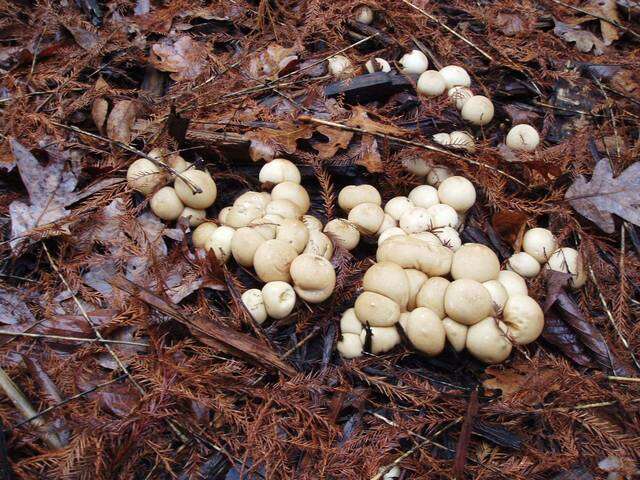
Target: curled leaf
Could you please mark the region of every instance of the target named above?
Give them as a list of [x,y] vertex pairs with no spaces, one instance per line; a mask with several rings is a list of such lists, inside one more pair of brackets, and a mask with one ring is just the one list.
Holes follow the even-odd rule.
[[592,33],[577,26],[572,26],[554,19],[555,26],[553,31],[555,35],[570,43],[575,43],[576,48],[583,53],[587,53],[593,50],[594,55],[602,55],[604,52],[605,44]]
[[106,134],[111,139],[125,143],[129,143],[131,140],[131,133],[136,117],[136,108],[134,102],[129,100],[122,100],[116,103],[107,120],[106,127]]
[[167,39],[153,45],[152,50],[151,62],[154,67],[161,71],[169,72],[172,79],[176,81],[195,79],[202,71],[205,65],[206,57],[206,50],[203,44],[193,41],[190,36],[185,35],[174,41]]

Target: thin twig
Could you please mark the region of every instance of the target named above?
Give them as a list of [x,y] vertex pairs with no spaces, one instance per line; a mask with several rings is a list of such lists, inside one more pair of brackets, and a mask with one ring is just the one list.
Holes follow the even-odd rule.
[[528,187],[525,183],[509,174],[495,167],[476,161],[441,148],[423,143],[392,136],[382,133],[369,131],[361,128],[348,126],[343,124],[304,115],[300,115],[298,120],[350,131],[358,133],[362,133],[371,135],[386,139],[398,143],[414,146],[439,153],[462,160],[468,163],[494,171],[508,178],[526,188]]
[[149,345],[145,343],[130,341],[118,340],[102,339],[94,338],[72,337],[64,336],[33,333],[21,332],[15,332],[0,330],[0,335],[29,337],[34,338],[43,338],[57,340],[74,341],[92,343],[96,342],[100,343],[119,344],[137,346],[148,347]]
[[640,383],[640,377],[632,377],[612,376],[607,376],[607,379],[613,381],[623,382]]
[[640,39],[640,34],[629,28],[624,26],[618,22],[605,17],[583,9],[578,7],[573,6],[565,3],[559,0],[551,0],[557,4],[589,16],[593,17],[610,24],[627,32]]

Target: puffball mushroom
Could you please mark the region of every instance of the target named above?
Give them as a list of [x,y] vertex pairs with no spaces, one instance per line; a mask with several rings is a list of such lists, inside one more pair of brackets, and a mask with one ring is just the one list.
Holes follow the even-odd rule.
[[474,95],[465,102],[461,111],[461,115],[463,119],[475,125],[482,126],[488,124],[493,119],[494,113],[494,107],[492,102],[487,97],[479,95]]
[[394,227],[384,231],[383,233],[379,235],[377,243],[380,245],[389,238],[400,235],[401,236],[405,236],[407,235],[405,231],[398,227]]
[[430,219],[430,228],[435,229],[447,226],[454,228],[458,228],[459,220],[458,214],[452,206],[442,203],[433,205],[427,209]]
[[238,264],[248,268],[253,266],[253,261],[255,253],[259,246],[267,240],[260,234],[258,230],[248,227],[242,227],[235,231],[231,243],[231,251],[232,255]]
[[422,232],[428,230],[432,224],[432,219],[428,209],[420,207],[411,207],[404,212],[400,218],[399,227],[408,234]]
[[447,317],[442,320],[442,324],[444,328],[447,339],[456,352],[461,352],[465,347],[468,330],[469,327],[461,324]]
[[259,173],[259,181],[263,184],[278,184],[285,181],[289,181],[300,184],[301,180],[301,175],[299,170],[295,164],[288,160],[280,158],[276,158],[265,164],[261,169]]
[[524,251],[535,258],[541,264],[546,263],[551,255],[557,250],[558,246],[557,240],[551,231],[545,228],[532,228],[525,233],[523,238],[522,247]]
[[391,262],[381,262],[373,265],[366,272],[363,278],[363,289],[367,292],[371,292],[383,295],[393,300],[399,307],[401,311],[406,310],[409,299],[410,291],[408,276],[403,268],[396,264]]
[[288,283],[281,281],[266,282],[262,289],[262,295],[265,308],[269,317],[276,319],[281,319],[287,317],[292,311],[296,302],[296,295],[292,286]]
[[425,307],[420,307],[413,310],[410,314],[406,323],[406,327],[405,331],[409,340],[415,348],[429,356],[435,356],[444,351],[446,335],[444,327],[441,320],[436,313]]
[[433,245],[440,246],[442,245],[442,243],[437,236],[430,232],[424,231],[426,232],[420,232],[409,234],[409,236]]
[[389,214],[385,213],[382,222],[375,233],[375,235],[379,237],[382,234],[387,230],[393,228],[397,227],[397,223],[395,219],[391,216]]
[[336,278],[335,272],[330,262],[325,258],[317,255],[307,254],[302,254],[293,260],[290,266],[290,273],[296,293],[304,300],[311,303],[319,303],[327,299],[331,294],[335,286]]
[[381,327],[388,327],[393,325],[398,322],[401,313],[399,305],[393,300],[384,295],[372,292],[365,291],[357,297],[354,305],[356,316],[363,325],[367,325]]
[[360,231],[352,224],[344,219],[333,219],[325,225],[324,230],[335,243],[337,245],[347,250],[352,250],[357,246],[360,240]]
[[446,88],[450,89],[457,86],[465,87],[469,87],[471,83],[471,80],[469,75],[465,69],[459,66],[453,65],[448,65],[438,71],[446,82]]
[[222,209],[221,209],[218,215],[218,220],[221,224],[225,226],[228,213],[231,209],[233,207],[229,206]]
[[536,149],[540,142],[540,138],[537,130],[533,126],[526,124],[518,124],[511,128],[506,137],[505,144],[513,150],[517,150],[530,152]]
[[348,57],[341,55],[336,55],[328,58],[328,71],[335,77],[339,79],[344,79],[350,77],[354,73],[354,69],[353,65],[351,61]]
[[378,205],[382,205],[382,199],[377,189],[370,185],[362,184],[364,185],[352,185],[344,187],[338,194],[338,203],[341,209],[348,213],[356,206],[363,203],[372,203]]
[[407,305],[407,310],[412,311],[416,306],[416,298],[418,293],[423,285],[428,279],[427,275],[420,271],[415,269],[404,269],[406,274],[409,282],[409,297]]
[[384,212],[378,204],[372,203],[360,203],[351,210],[348,215],[348,221],[352,223],[362,234],[368,235],[372,235],[376,233],[384,220]]
[[355,312],[355,308],[350,308],[342,314],[340,322],[340,329],[343,334],[347,333],[360,335],[363,329],[363,325],[358,319]]
[[503,270],[499,272],[497,279],[506,291],[508,296],[518,295],[519,294],[528,295],[528,290],[526,282],[520,275],[515,272],[507,270]]
[[446,317],[444,300],[446,292],[451,282],[444,278],[436,276],[427,279],[423,284],[416,296],[416,305],[419,307],[424,307],[428,308],[438,315],[441,319]]
[[417,207],[421,207],[426,209],[436,204],[440,203],[437,189],[432,186],[428,185],[420,185],[411,190],[408,196],[409,201],[413,203]]
[[305,214],[308,210],[310,206],[310,199],[308,193],[304,187],[297,183],[289,181],[285,181],[276,185],[271,192],[271,196],[273,200],[288,200],[294,203],[299,209],[300,215]]
[[216,257],[223,263],[227,261],[231,254],[231,243],[236,230],[228,226],[220,226],[214,231],[212,233],[206,241],[204,248],[207,250],[212,250]]
[[414,156],[402,158],[402,164],[404,168],[412,174],[418,177],[423,177],[427,175],[431,169],[428,163],[424,159]]
[[547,268],[556,271],[573,274],[570,282],[572,287],[576,289],[581,288],[586,282],[587,276],[582,257],[577,250],[569,247],[564,247],[555,251],[550,257],[547,263]]
[[474,205],[476,198],[476,192],[472,182],[461,176],[451,176],[443,181],[438,188],[438,195],[441,203],[451,206],[456,212],[463,213]]
[[451,145],[451,137],[449,133],[441,132],[437,133],[432,136],[433,141],[439,144],[445,146],[447,146]]
[[209,222],[205,222],[200,225],[193,231],[192,238],[193,245],[197,248],[204,248],[205,244],[208,239],[218,227],[215,223]]
[[297,253],[301,253],[305,248],[309,239],[309,232],[308,230],[302,221],[294,219],[283,219],[282,223],[277,228],[276,235],[276,239],[284,241],[292,245]]
[[444,166],[436,166],[431,169],[427,175],[427,184],[433,186],[437,187],[443,181],[453,175],[450,169]]
[[323,227],[323,225],[321,221],[317,218],[311,215],[304,215],[300,218],[310,232],[315,230],[318,231],[322,231]]
[[128,186],[144,195],[148,195],[153,191],[167,179],[167,175],[162,168],[158,166],[150,160],[145,158],[141,158],[134,161],[128,168],[126,177]]
[[259,246],[254,255],[254,268],[258,277],[264,282],[279,281],[289,282],[291,278],[289,271],[292,262],[298,256],[297,252],[291,244],[282,240],[273,239],[266,241]]
[[452,148],[464,150],[471,152],[475,152],[475,140],[471,135],[466,132],[462,131],[454,131],[449,134],[450,138],[450,142],[449,146]]
[[183,218],[187,219],[191,227],[196,227],[205,222],[206,218],[206,211],[204,210],[194,209],[190,207],[185,207],[179,216],[179,218]]
[[502,322],[497,320],[493,317],[487,317],[469,328],[467,333],[466,346],[467,350],[475,357],[487,364],[499,363],[505,360],[510,354],[513,346],[507,337],[507,326]]
[[414,206],[413,202],[404,196],[398,196],[391,199],[385,204],[384,208],[384,212],[390,215],[394,220],[398,221],[404,212],[410,208]]
[[[194,169],[189,169],[181,174],[181,177],[176,178],[174,185],[177,194],[185,205],[197,209],[205,209],[211,206],[215,201],[217,194],[217,190],[215,182],[208,172]],[[190,182],[190,184],[199,188],[202,192],[196,193],[192,188],[192,186],[186,183],[183,178]]]
[[474,280],[468,279],[459,279],[450,283],[445,293],[444,304],[446,315],[453,320],[464,325],[473,325],[488,316],[494,314],[492,298],[489,293],[482,284]]
[[330,238],[319,230],[313,230],[309,232],[309,238],[306,246],[304,249],[303,253],[318,255],[330,260],[333,256],[334,248],[333,243]]
[[411,52],[404,55],[399,61],[402,68],[403,73],[409,74],[413,74],[418,75],[424,72],[428,69],[429,63],[427,58],[424,53],[418,50],[412,50]]
[[164,220],[170,221],[178,218],[184,209],[184,205],[173,188],[167,186],[160,189],[151,197],[150,204],[151,209],[155,215]]
[[285,199],[279,199],[277,200],[273,200],[266,205],[265,211],[267,215],[275,215],[279,216],[283,218],[287,218],[296,219],[300,217],[300,210],[298,206],[293,202],[289,200]]
[[[400,343],[400,337],[396,328],[394,327],[370,327],[371,349],[371,353],[375,354],[384,353],[391,350]],[[363,346],[366,338],[367,331],[365,328],[361,333],[360,338],[363,344]]]
[[365,5],[361,5],[356,9],[354,17],[357,22],[362,23],[368,25],[373,22],[374,14],[373,10],[369,6]]
[[504,323],[507,325],[510,338],[518,344],[523,345],[530,343],[537,339],[542,332],[544,325],[544,313],[536,301],[527,295],[514,295],[509,298],[504,306],[503,315]]
[[531,278],[536,276],[540,271],[540,263],[532,256],[525,252],[520,252],[511,256],[507,261],[507,269],[514,271],[524,277]]
[[418,79],[416,88],[418,93],[428,96],[439,96],[446,90],[446,83],[444,78],[438,71],[432,70],[427,70],[422,73]]
[[258,324],[262,324],[267,318],[267,312],[263,300],[263,295],[261,291],[257,289],[251,289],[246,291],[242,294],[241,299],[251,316]]
[[492,250],[484,245],[476,243],[468,243],[461,246],[453,255],[451,270],[451,275],[454,280],[463,279],[471,279],[481,283],[490,280],[497,279],[500,272],[500,263],[498,258]]
[[456,86],[449,89],[447,93],[449,98],[455,106],[457,110],[461,110],[468,99],[473,96],[473,92],[469,88],[461,86]]
[[498,313],[502,311],[506,302],[509,297],[507,290],[504,287],[498,280],[491,280],[481,283],[489,293],[491,297],[492,301],[494,305],[494,310]]
[[389,261],[397,264],[404,268],[413,268],[421,271],[429,276],[436,276],[447,275],[450,270],[453,253],[447,248],[441,245],[436,245],[414,238],[407,236],[397,236],[389,239],[380,245],[377,250],[376,255],[377,262]]
[[249,205],[263,209],[267,208],[266,207],[272,199],[270,194],[266,192],[247,191],[242,194],[235,199],[233,206]]
[[251,204],[242,204],[240,205],[234,205],[231,209],[227,211],[225,218],[225,224],[234,228],[239,228],[247,226],[253,221],[264,216],[265,212],[261,207],[258,207]]
[[380,71],[387,73],[391,71],[391,66],[388,61],[382,58],[377,57],[369,60],[365,63],[365,67],[368,73],[374,73]]
[[361,356],[363,351],[363,341],[360,334],[342,333],[342,337],[340,341],[338,341],[336,347],[338,351],[343,358],[348,359],[355,358]]
[[443,246],[450,248],[454,252],[458,250],[462,245],[462,241],[457,231],[450,227],[446,226],[435,230],[434,233],[441,242]]
[[282,224],[285,219],[279,215],[271,214],[267,214],[262,217],[255,219],[248,225],[261,234],[267,240],[276,238],[276,235],[278,226]]

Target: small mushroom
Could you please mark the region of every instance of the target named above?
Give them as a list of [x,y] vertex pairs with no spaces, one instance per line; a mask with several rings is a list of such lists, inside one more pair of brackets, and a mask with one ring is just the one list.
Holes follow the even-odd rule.
[[389,215],[395,220],[398,221],[402,215],[406,211],[414,206],[413,202],[404,196],[398,196],[391,199],[385,204],[384,208],[384,212]]
[[428,96],[433,97],[443,94],[446,88],[446,82],[443,76],[438,71],[432,70],[427,70],[422,73],[418,79],[416,89],[418,93]]
[[283,218],[297,219],[301,216],[299,208],[295,203],[289,200],[285,199],[276,199],[278,200],[273,200],[266,205],[265,211],[267,215],[277,215]]
[[416,301],[417,295],[421,288],[428,279],[427,275],[420,271],[415,269],[405,269],[406,274],[409,282],[409,297],[407,305],[407,310],[412,311],[416,306]]
[[540,335],[544,327],[544,313],[536,301],[527,295],[515,295],[509,297],[504,307],[503,313],[504,323],[507,325],[510,338],[518,344],[522,345],[530,343],[537,339]]
[[259,246],[267,240],[256,229],[248,227],[242,227],[235,231],[231,243],[231,252],[233,257],[237,263],[245,267],[252,267],[255,253]]
[[436,276],[427,279],[418,292],[416,298],[416,305],[419,307],[424,307],[428,308],[438,315],[442,320],[446,316],[444,300],[447,289],[451,282],[444,278]]
[[400,315],[400,307],[395,301],[384,295],[372,292],[365,291],[359,295],[355,302],[354,306],[356,315],[359,320],[363,325],[367,325],[383,327],[391,326],[398,322]]
[[448,341],[456,352],[461,352],[465,348],[468,330],[469,327],[461,324],[447,317],[442,320],[442,322],[446,335]]
[[345,79],[351,77],[355,73],[355,69],[351,60],[347,57],[343,55],[334,55],[327,60],[328,64],[328,71],[335,77],[339,79]]
[[291,278],[289,271],[292,262],[297,256],[297,252],[291,244],[282,240],[274,239],[266,241],[259,246],[254,255],[254,268],[258,276],[263,282],[280,281],[288,282]]
[[551,231],[545,228],[533,228],[525,232],[522,243],[522,247],[524,251],[535,258],[541,264],[546,263],[551,255],[557,250],[558,246],[557,240]]
[[196,227],[198,226],[206,221],[206,210],[194,209],[190,207],[185,207],[179,216],[179,218],[183,218],[187,219],[191,227]]
[[461,115],[463,119],[475,125],[482,126],[488,124],[493,119],[494,113],[494,107],[492,102],[486,97],[479,95],[474,95],[465,102],[461,111]]
[[406,327],[405,331],[409,340],[416,349],[429,356],[434,356],[439,354],[444,350],[446,337],[446,333],[441,320],[436,313],[425,307],[420,307],[413,310],[410,314],[406,323]]
[[324,228],[324,232],[328,234],[335,244],[347,250],[352,250],[357,246],[360,240],[360,233],[356,227],[351,223],[344,219],[334,219],[327,223]]
[[273,200],[288,200],[294,203],[299,209],[300,215],[306,214],[310,206],[310,199],[308,193],[304,187],[297,183],[289,181],[285,181],[276,185],[271,192],[271,196]]
[[128,168],[126,177],[128,186],[144,195],[148,195],[167,180],[168,176],[163,169],[151,161],[145,158],[141,158],[134,161]]
[[461,247],[462,243],[460,236],[456,230],[448,226],[446,226],[435,230],[434,233],[443,245],[449,248],[455,252]]
[[[177,194],[185,205],[197,209],[205,209],[211,206],[215,201],[217,194],[217,190],[215,182],[208,172],[194,169],[189,169],[181,174],[181,177],[176,178],[174,185]],[[197,187],[202,191],[196,192],[191,186]],[[190,184],[186,183],[183,178],[190,182]]]
[[258,324],[262,324],[267,318],[267,312],[264,305],[262,292],[258,289],[249,289],[242,294],[241,299],[251,316]]
[[401,161],[404,168],[409,172],[414,175],[418,177],[424,177],[430,172],[431,168],[427,162],[423,159],[416,156],[410,156],[402,159]]
[[476,243],[468,243],[463,245],[454,253],[451,268],[452,279],[456,280],[465,278],[474,280],[481,283],[490,280],[497,279],[500,271],[500,263],[498,258],[492,250],[484,245]]
[[281,319],[286,317],[292,312],[296,302],[296,294],[293,288],[290,284],[283,281],[273,281],[265,283],[262,289],[262,296],[266,311],[269,317],[276,319]]
[[496,313],[502,312],[505,304],[509,296],[506,290],[499,280],[491,280],[481,283],[489,293],[493,302]]
[[211,233],[211,234],[205,243],[204,250],[211,250],[222,264],[227,261],[231,255],[231,243],[236,230],[228,226],[221,226]]
[[207,240],[218,227],[218,225],[212,222],[205,222],[200,225],[193,231],[192,238],[193,245],[197,248],[204,248]]
[[384,212],[378,204],[372,203],[360,203],[350,210],[348,216],[348,220],[363,234],[368,235],[372,235],[376,233],[380,227],[384,219]]
[[474,205],[476,198],[476,193],[475,188],[469,180],[460,176],[451,176],[443,181],[438,188],[438,195],[441,203],[451,206],[457,212],[464,213]]
[[341,209],[348,213],[356,206],[363,203],[372,203],[378,205],[382,205],[382,199],[377,189],[370,185],[362,184],[364,185],[352,185],[345,187],[339,192],[338,199],[338,203]]
[[456,86],[449,89],[447,93],[449,98],[455,106],[457,110],[461,110],[468,99],[472,97],[474,94],[469,88],[461,86]]
[[[370,327],[371,349],[371,353],[376,354],[384,353],[391,350],[400,343],[400,337],[396,328],[394,326],[390,327]],[[367,330],[365,328],[359,336],[363,344],[366,338]]]
[[336,281],[336,276],[332,264],[325,258],[317,255],[307,254],[302,254],[293,260],[290,267],[290,273],[296,293],[304,300],[310,303],[320,303],[325,300],[332,294]]
[[525,252],[520,252],[511,256],[507,261],[507,269],[515,272],[524,277],[531,278],[537,276],[540,271],[540,263],[532,256]]
[[432,227],[432,219],[428,209],[420,207],[411,207],[404,212],[400,219],[399,225],[402,230],[409,234],[423,232]]
[[466,346],[467,350],[475,357],[485,363],[491,364],[503,362],[510,354],[513,346],[507,337],[507,326],[502,322],[497,320],[493,317],[487,317],[469,328],[467,333]]
[[321,221],[317,218],[311,215],[304,215],[300,218],[310,232],[315,230],[321,232],[323,229],[323,225]]
[[363,351],[363,341],[360,334],[343,333],[341,340],[337,342],[336,348],[342,357],[348,359],[355,358],[361,356]]
[[450,138],[450,142],[449,147],[456,149],[465,150],[469,152],[475,152],[475,140],[471,135],[466,132],[462,131],[454,131],[449,134]]
[[382,295],[391,299],[398,304],[401,311],[406,310],[409,299],[410,292],[408,276],[403,268],[396,264],[391,262],[381,262],[373,265],[366,272],[363,278],[363,289],[367,292],[373,292]]
[[363,325],[358,319],[355,312],[355,308],[350,308],[343,313],[340,322],[340,329],[343,334],[347,333],[360,335],[363,329]]
[[374,12],[369,6],[365,5],[360,5],[355,11],[354,17],[357,22],[362,23],[368,25],[372,23],[374,18]]
[[433,229],[441,228],[447,226],[453,228],[457,228],[459,224],[459,216],[455,209],[451,206],[443,203],[439,203],[428,208],[427,210],[430,220],[430,228]]
[[381,71],[387,73],[391,71],[391,66],[388,61],[383,58],[376,57],[376,58],[371,59],[366,62],[365,67],[368,73],[373,73]]
[[472,325],[489,316],[495,313],[493,307],[493,302],[489,293],[482,284],[474,280],[468,279],[459,279],[450,283],[445,293],[444,304],[446,316],[459,323],[466,325]]
[[571,274],[572,276],[570,283],[573,288],[578,289],[582,287],[586,283],[587,275],[582,257],[578,251],[569,247],[564,247],[555,251],[550,257],[547,263],[547,268],[552,270]]
[[515,272],[508,270],[503,270],[499,272],[497,279],[506,291],[508,296],[518,295],[520,294],[524,295],[528,295],[528,290],[526,282],[520,275]]
[[471,80],[469,75],[465,69],[459,66],[453,65],[448,65],[438,71],[446,82],[446,88],[449,89],[460,86],[461,87],[469,87],[471,83]]
[[226,225],[226,222],[227,216],[229,212],[232,208],[231,206],[227,206],[220,210],[219,214],[218,215],[218,220],[221,225]]
[[184,208],[183,202],[180,199],[173,188],[167,186],[160,189],[151,197],[150,204],[151,209],[155,215],[164,220],[169,221],[176,220],[182,212]]
[[444,166],[436,166],[431,169],[427,175],[427,184],[433,186],[437,187],[444,180],[449,177],[453,175],[450,169]]
[[421,271],[429,276],[439,276],[448,274],[450,271],[453,252],[444,246],[431,244],[419,239],[406,236],[395,236],[382,243],[378,248],[376,254],[376,258],[378,262],[389,261],[397,264],[404,268],[413,268]]
[[288,160],[280,158],[276,158],[265,164],[261,169],[259,173],[259,181],[263,184],[269,184],[273,185],[288,181],[295,183],[300,184],[301,180],[301,176],[300,171],[294,163]]
[[305,249],[309,240],[309,231],[301,220],[293,219],[283,219],[282,223],[277,227],[276,234],[276,239],[284,241],[292,245],[297,252],[300,253]]
[[402,68],[403,73],[419,75],[428,69],[429,63],[427,57],[421,51],[417,50],[412,50],[411,52],[404,55],[399,61]]
[[415,205],[413,206],[421,207],[426,209],[436,204],[440,203],[437,189],[430,185],[420,185],[411,190],[408,196],[409,201],[410,201]]
[[506,137],[505,144],[513,150],[517,150],[529,152],[534,151],[540,143],[540,138],[537,130],[533,126],[526,124],[518,124],[511,128]]

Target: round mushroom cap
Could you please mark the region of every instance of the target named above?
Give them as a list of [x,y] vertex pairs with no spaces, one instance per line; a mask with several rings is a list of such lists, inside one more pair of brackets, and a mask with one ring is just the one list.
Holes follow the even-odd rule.
[[457,322],[448,317],[441,320],[446,334],[447,339],[453,348],[457,352],[461,352],[465,347],[467,337],[468,327]]
[[398,221],[404,212],[413,207],[415,205],[407,197],[403,196],[398,196],[391,199],[386,203],[384,208],[384,212],[389,215],[395,220]]
[[375,235],[379,237],[381,235],[387,230],[398,227],[397,226],[397,222],[393,218],[393,217],[385,213],[383,219],[383,220],[380,226],[376,232]]
[[404,269],[395,263],[389,262],[381,262],[373,265],[366,272],[363,278],[363,288],[365,291],[377,293],[393,300],[399,307],[401,311],[406,310],[410,294],[409,279]]
[[507,260],[507,269],[515,272],[524,277],[531,278],[536,276],[540,271],[540,263],[532,256],[525,252],[521,252],[513,255]]
[[[384,353],[391,350],[400,343],[400,337],[395,326],[389,327],[374,327],[369,328],[371,335],[371,353],[376,354]],[[363,329],[360,338],[364,346],[367,330]]]
[[364,185],[352,185],[344,187],[339,193],[338,198],[338,204],[345,212],[349,212],[356,206],[363,203],[372,203],[378,205],[382,205],[382,199],[377,189],[370,185],[362,184]]
[[427,209],[430,219],[430,227],[434,229],[448,226],[453,228],[457,228],[459,223],[459,216],[455,209],[449,205],[440,203],[432,206]]
[[444,327],[441,320],[436,313],[425,307],[420,307],[415,309],[411,312],[407,321],[405,331],[409,340],[416,349],[429,356],[434,356],[439,354],[444,350],[446,335]]
[[325,258],[317,255],[307,254],[302,254],[293,260],[290,267],[290,272],[293,283],[298,287],[305,290],[322,290],[330,286],[335,287],[336,276],[332,264]]
[[229,212],[232,208],[231,206],[228,206],[221,209],[218,215],[218,220],[220,224],[225,225],[226,223],[227,216]]
[[383,295],[377,293],[365,291],[359,295],[355,302],[354,306],[356,315],[359,320],[363,325],[367,325],[385,327],[391,326],[398,322],[400,315],[400,307],[395,301]]
[[315,230],[321,232],[323,228],[322,222],[317,217],[310,215],[304,215],[300,218],[310,232]]
[[310,198],[306,189],[296,182],[286,181],[276,185],[272,190],[271,195],[273,200],[288,200],[294,203],[299,208],[299,215],[305,214],[308,210],[310,206]]
[[254,268],[258,276],[263,282],[280,281],[288,282],[291,279],[289,271],[291,264],[298,254],[292,245],[282,240],[273,239],[266,241],[259,246],[254,255]]
[[354,73],[353,65],[351,61],[348,57],[341,55],[334,55],[327,60],[328,64],[328,69],[331,74],[337,78],[340,79],[348,78],[350,76]]
[[447,226],[435,230],[434,233],[443,245],[455,252],[462,246],[462,241],[456,229]]
[[205,250],[212,250],[218,260],[224,263],[228,260],[231,255],[231,243],[236,230],[227,226],[221,226],[214,230],[205,242],[204,246]]
[[394,227],[384,231],[378,238],[378,245],[380,245],[385,241],[390,238],[396,236],[406,236],[406,232],[400,228],[398,227]]
[[390,238],[378,247],[376,255],[377,262],[389,261],[397,264],[403,268],[411,268],[419,270],[430,276],[437,276],[449,274],[453,252],[447,248],[441,245],[436,245],[414,238],[407,236],[398,236]]
[[335,285],[330,285],[323,289],[315,290],[311,290],[303,289],[298,286],[294,285],[294,289],[300,298],[304,300],[309,303],[320,303],[324,301],[330,297],[333,292]]
[[416,298],[416,305],[419,307],[424,307],[428,308],[435,313],[442,319],[446,317],[444,300],[446,292],[451,282],[444,278],[435,276],[427,279],[418,292]]
[[512,345],[507,336],[507,326],[493,317],[487,317],[469,328],[467,333],[466,346],[467,350],[475,357],[481,361],[489,364],[500,363],[508,358],[512,349]]
[[355,20],[360,23],[368,25],[372,23],[374,16],[374,12],[369,6],[365,5],[361,5],[356,9],[355,14]]
[[173,188],[169,187],[162,187],[151,197],[150,204],[151,209],[155,215],[162,219],[167,221],[176,220],[182,212],[185,207]]
[[430,185],[420,185],[411,190],[409,194],[408,199],[417,207],[421,207],[427,209],[432,206],[440,203],[437,189]]
[[301,253],[305,248],[309,240],[309,231],[301,220],[291,219],[285,218],[277,228],[276,235],[276,239],[285,241],[291,244],[298,253]]
[[475,204],[476,196],[476,192],[472,183],[464,177],[458,176],[451,176],[443,181],[438,188],[438,195],[441,202],[454,208],[458,212],[464,213]]
[[276,238],[276,235],[278,226],[282,224],[284,220],[284,218],[278,215],[272,214],[267,214],[262,217],[255,219],[250,222],[249,226],[255,230],[263,236],[267,240]]
[[438,71],[446,82],[446,88],[449,89],[459,86],[464,87],[469,87],[471,83],[471,80],[469,75],[465,69],[459,66],[453,65],[448,65]]
[[503,311],[504,322],[507,326],[509,335],[514,342],[522,345],[530,343],[537,339],[540,335],[544,327],[544,313],[536,301],[527,295],[515,295],[508,298]]
[[440,132],[438,133],[437,133],[432,136],[432,140],[437,143],[444,146],[448,146],[451,145],[451,137],[449,133],[444,132]]
[[471,135],[466,132],[462,131],[454,131],[450,133],[450,147],[452,148],[464,150],[471,152],[475,152],[475,140]]
[[291,161],[280,158],[276,158],[265,164],[261,169],[259,173],[259,181],[264,184],[278,184],[287,181],[300,184],[301,180],[301,175],[299,169]]
[[192,164],[188,162],[182,157],[176,154],[172,154],[167,156],[163,159],[157,159],[167,165],[174,170],[180,173],[184,172],[192,166]]
[[444,166],[436,166],[431,169],[427,175],[427,184],[433,186],[437,187],[444,180],[449,177],[453,175],[450,169]]
[[401,161],[404,168],[412,174],[418,177],[423,177],[427,175],[431,169],[428,163],[423,159],[415,156],[411,156],[402,159]]
[[261,291],[257,289],[249,289],[242,294],[241,298],[242,302],[247,309],[251,316],[258,324],[262,324],[267,318],[267,314],[263,300],[263,295]]
[[473,96],[472,90],[466,87],[460,86],[456,86],[448,89],[448,97],[454,104],[457,110],[461,110],[468,99]]
[[218,225],[214,223],[210,222],[205,222],[200,225],[193,231],[192,238],[193,245],[197,248],[204,248],[207,240],[211,235],[218,227]]
[[564,247],[557,250],[552,254],[547,263],[547,268],[564,273],[571,273],[572,277],[570,282],[572,287],[576,289],[580,288],[586,283],[587,275],[582,257],[578,251],[569,247]]
[[[181,173],[181,177],[177,177],[174,183],[174,187],[177,194],[185,205],[197,209],[205,209],[211,206],[215,201],[217,194],[217,190],[215,182],[208,172],[194,169],[190,169]],[[196,186],[202,191],[198,193],[194,192],[191,185],[187,184],[183,179],[188,181],[194,186]]]
[[374,58],[369,60],[365,63],[365,67],[368,73],[374,73],[380,71],[387,73],[392,70],[391,66],[387,60],[379,57]]
[[409,282],[409,299],[407,305],[407,310],[412,311],[416,306],[416,301],[417,295],[421,288],[428,279],[427,275],[420,271],[415,269],[405,269],[406,274]]
[[528,295],[528,290],[526,282],[520,275],[515,272],[507,270],[500,271],[497,279],[505,289],[507,293],[508,297],[521,294],[524,295]]
[[151,161],[145,158],[141,158],[134,161],[128,168],[126,177],[128,186],[144,195],[148,195],[167,180],[168,176],[163,169]]
[[333,255],[334,249],[333,243],[330,238],[319,230],[313,230],[309,232],[309,239],[303,253],[308,254],[319,255],[330,261]]
[[489,316],[494,314],[492,298],[489,293],[483,285],[475,280],[467,279],[459,279],[450,283],[445,293],[444,304],[446,315],[453,320],[464,325],[472,325]]
[[454,253],[451,268],[451,275],[454,280],[463,279],[471,279],[481,283],[490,280],[497,279],[500,271],[500,263],[498,258],[492,250],[484,245],[476,243],[468,243],[463,245]]
[[338,341],[336,347],[338,351],[343,358],[348,359],[355,358],[361,356],[363,351],[363,342],[360,334],[342,333],[342,339]]
[[243,204],[239,205],[235,205],[226,213],[225,220],[225,224],[231,227],[236,228],[246,227],[253,221],[257,219],[262,218],[265,212],[262,208],[249,204]]
[[384,212],[378,204],[370,203],[360,203],[351,210],[348,215],[348,220],[363,234],[368,235],[372,235],[376,233],[384,220]]
[[247,268],[253,266],[253,261],[255,253],[259,246],[267,240],[255,229],[248,227],[243,227],[235,231],[231,243],[231,252],[237,263]]
[[506,145],[513,150],[517,150],[530,152],[536,149],[540,142],[540,138],[536,129],[530,125],[526,124],[519,124],[511,128],[506,137]]
[[187,219],[191,227],[196,227],[206,221],[206,211],[202,210],[194,209],[190,207],[185,207],[180,214],[179,218],[183,218]]
[[326,224],[323,231],[333,240],[334,244],[347,250],[352,250],[357,246],[360,240],[360,233],[356,227],[345,219],[333,219]]
[[255,207],[258,207],[264,210],[271,200],[271,195],[266,192],[246,191],[235,199],[233,206],[248,205]]
[[486,97],[479,95],[475,95],[466,101],[461,111],[461,115],[464,120],[476,125],[482,126],[488,124],[493,119],[494,113],[494,107],[491,101]]
[[399,225],[402,230],[409,234],[423,232],[427,230],[431,227],[431,217],[427,209],[420,207],[411,207],[403,213],[400,219]]
[[438,96],[444,93],[446,86],[446,82],[442,75],[438,71],[432,70],[427,70],[422,73],[418,79],[416,89],[418,93],[430,96]]
[[499,280],[490,280],[482,283],[482,285],[486,288],[490,295],[494,306],[494,310],[498,313],[502,311],[506,302],[509,297],[507,291],[504,287]]
[[283,199],[279,199],[270,201],[265,209],[266,215],[277,215],[283,218],[297,219],[300,217],[300,213],[299,208],[296,204],[289,200]]
[[408,319],[410,315],[410,312],[406,311],[401,313],[400,316],[398,323],[404,331],[406,331]]
[[341,317],[340,324],[340,328],[342,333],[348,333],[360,335],[363,329],[363,326],[358,319],[355,313],[355,308],[350,308],[345,311]]
[[558,246],[557,240],[551,231],[545,228],[532,228],[525,233],[523,238],[522,247],[524,251],[535,258],[541,264],[546,263],[549,257],[557,250]]
[[424,231],[426,232],[421,232],[409,234],[409,237],[413,238],[438,246],[442,246],[442,243],[437,236],[433,233]]
[[262,289],[262,295],[266,311],[269,316],[275,319],[281,319],[286,317],[292,312],[296,302],[296,295],[294,290],[290,284],[282,281],[273,281],[265,283]]
[[422,73],[428,69],[429,63],[426,55],[419,50],[412,50],[411,52],[404,55],[399,61],[399,62],[402,67],[402,71],[407,74],[413,74],[418,75]]

